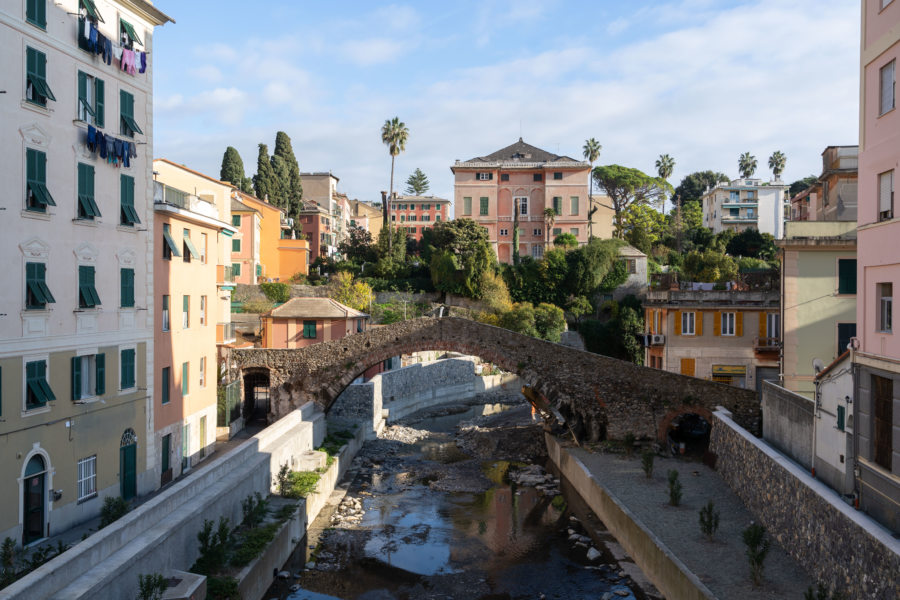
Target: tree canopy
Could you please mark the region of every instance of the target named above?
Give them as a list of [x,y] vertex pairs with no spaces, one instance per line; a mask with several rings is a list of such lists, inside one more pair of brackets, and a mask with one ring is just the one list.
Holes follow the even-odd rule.
[[727,183],[730,179],[723,173],[707,170],[705,171],[693,172],[684,177],[674,191],[675,200],[682,206],[687,202],[692,201],[699,201],[708,187],[713,187],[718,183]]
[[777,250],[774,242],[774,238],[771,234],[759,232],[756,228],[751,228],[743,231],[737,234],[727,242],[726,249],[727,253],[733,256],[754,258],[768,261],[776,258],[777,254]]
[[406,193],[412,195],[422,196],[429,190],[430,184],[428,179],[424,172],[417,167],[414,172],[409,176],[406,182]]
[[789,191],[789,196],[792,198],[812,186],[819,178],[813,174],[793,182],[790,186]]
[[223,157],[220,172],[220,180],[228,182],[237,187],[243,192],[247,194],[252,194],[253,190],[252,179],[245,176],[244,164],[240,155],[234,147],[228,146],[225,151]]
[[266,200],[276,206],[280,207],[278,195],[280,193],[277,179],[269,157],[267,144],[260,143],[257,164],[257,171],[253,178],[254,188],[256,196],[261,199]]
[[490,244],[487,230],[470,219],[457,219],[436,223],[432,230],[434,249],[431,253],[431,273],[434,286],[439,290],[479,299],[482,292],[481,281],[485,273],[496,268],[496,257]]
[[757,169],[757,159],[748,152],[744,152],[739,156],[738,169],[742,178],[751,178]]
[[613,205],[615,213],[615,237],[623,238],[625,226],[625,210],[633,204],[649,204],[661,207],[666,198],[667,193],[671,191],[671,187],[664,179],[648,175],[637,169],[616,165],[597,166],[593,171],[593,179],[599,187],[606,193]]

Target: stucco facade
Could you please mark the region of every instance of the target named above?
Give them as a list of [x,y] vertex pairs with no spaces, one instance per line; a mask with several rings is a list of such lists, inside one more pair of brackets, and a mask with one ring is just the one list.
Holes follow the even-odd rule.
[[409,237],[418,241],[422,239],[422,234],[426,228],[433,227],[435,223],[448,220],[450,216],[450,200],[432,196],[396,196],[391,203],[390,217],[392,226],[405,228]]
[[763,233],[768,233],[779,239],[783,237],[785,217],[790,214],[790,208],[786,193],[789,187],[779,180],[767,183],[753,178],[744,178],[725,183],[720,183],[708,190],[701,198],[701,202],[703,225],[712,229],[715,234],[728,229],[738,232],[748,229],[756,229]]
[[[283,210],[253,196],[233,189],[232,198],[256,213],[251,222],[244,224],[242,216],[241,228],[248,227],[247,232],[253,239],[252,250],[245,250],[243,241],[241,247],[241,254],[258,253],[258,262],[253,266],[254,284],[260,276],[264,281],[287,282],[296,274],[307,275],[310,258],[311,241],[290,238],[293,222],[286,218]],[[240,274],[245,281],[244,270],[242,266]]]
[[235,283],[252,285],[256,283],[263,273],[263,265],[261,259],[261,229],[262,225],[259,211],[248,206],[232,197],[231,204],[231,225],[237,229],[237,233],[233,236],[231,256],[233,273],[235,265],[240,265],[234,274]]
[[355,333],[361,333],[367,329],[369,316],[328,298],[293,298],[281,306],[261,316],[262,326],[262,348],[287,349],[301,348],[326,341],[336,340]]
[[858,146],[829,146],[822,153],[823,170],[817,181],[808,188],[791,199],[791,213],[790,217],[792,221],[851,221],[856,222],[858,201]]
[[[337,189],[339,178],[328,172],[309,172],[301,174],[303,189],[304,212],[300,213],[307,217],[302,219],[303,233],[308,235],[311,246],[318,242],[318,252],[312,252],[313,259],[319,256],[333,256],[337,254],[337,246],[345,237],[350,226],[351,214],[351,202],[345,194],[340,193]],[[312,222],[310,209],[319,209],[323,213],[318,222]],[[324,217],[328,223],[320,221]],[[307,229],[308,224],[311,228]]]
[[[456,162],[451,168],[455,178],[454,195],[454,218],[470,218],[487,229],[490,241],[501,262],[511,263],[513,258],[513,224],[516,217],[514,207],[518,207],[519,237],[519,255],[540,258],[555,236],[565,232],[573,234],[580,245],[588,242],[589,180],[590,164],[564,156],[558,156],[525,143],[520,137],[518,142],[486,156]],[[594,237],[602,237],[612,230],[612,210],[606,197],[594,195],[593,200],[598,210],[593,216]],[[557,210],[551,227],[543,211],[548,208]]]
[[369,232],[376,242],[383,225],[383,217],[381,209],[369,203],[356,200],[351,200],[351,214],[350,227],[359,227]]
[[[4,221],[0,245],[8,276],[0,295],[0,432],[4,448],[0,468],[0,538],[11,537],[17,544],[32,543],[98,515],[106,496],[132,497],[152,491],[156,484],[148,470],[153,464],[151,382],[146,373],[152,366],[152,241],[146,225],[151,221],[152,91],[152,29],[170,19],[147,3],[99,0],[94,4],[105,22],[96,24],[102,34],[117,41],[125,21],[141,39],[127,45],[148,54],[144,73],[124,71],[118,63],[107,64],[95,53],[83,48],[84,21],[77,0],[56,2],[6,3],[0,13],[0,43],[5,50],[0,72],[5,92],[0,111],[0,178],[7,192],[0,204]],[[99,156],[98,145],[88,145],[88,129],[135,145],[136,155],[116,162]]]

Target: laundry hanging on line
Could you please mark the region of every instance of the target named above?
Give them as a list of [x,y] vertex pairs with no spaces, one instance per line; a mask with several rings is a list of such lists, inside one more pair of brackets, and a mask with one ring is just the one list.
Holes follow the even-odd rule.
[[102,132],[89,124],[86,133],[85,143],[89,151],[99,155],[101,159],[106,159],[108,164],[112,164],[118,167],[124,167],[129,168],[131,165],[131,159],[137,157],[136,144],[133,142],[116,138]]
[[115,42],[101,33],[94,22],[84,19],[84,30],[80,30],[83,47],[90,52],[101,55],[101,60],[109,65],[115,61],[121,70],[133,75],[146,72],[147,62],[147,53],[143,51],[136,51],[118,42]]

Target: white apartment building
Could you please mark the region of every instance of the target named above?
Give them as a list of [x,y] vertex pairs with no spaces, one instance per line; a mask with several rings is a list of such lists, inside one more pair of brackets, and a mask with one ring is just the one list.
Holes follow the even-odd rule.
[[27,546],[98,515],[105,496],[121,496],[127,500],[156,488],[152,433],[153,279],[152,239],[147,226],[153,221],[151,175],[152,140],[152,28],[172,20],[144,0],[18,0],[0,4],[0,83],[0,178],[6,191],[0,203],[0,251],[7,276],[0,292],[0,437],[4,442],[0,468],[0,538],[9,537]]
[[716,233],[729,229],[739,232],[748,229],[756,229],[763,233],[772,234],[776,240],[784,237],[784,223],[790,208],[790,200],[787,196],[788,185],[781,181],[765,182],[759,179],[741,178],[727,183],[721,183],[707,190],[701,199],[704,226],[711,228]]

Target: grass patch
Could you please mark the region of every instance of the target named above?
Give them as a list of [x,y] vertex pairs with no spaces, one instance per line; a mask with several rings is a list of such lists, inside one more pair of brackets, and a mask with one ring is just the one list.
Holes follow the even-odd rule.
[[320,473],[313,471],[300,471],[302,472],[291,471],[288,475],[283,497],[298,499],[299,498],[305,498],[311,493],[315,491],[320,477]]

